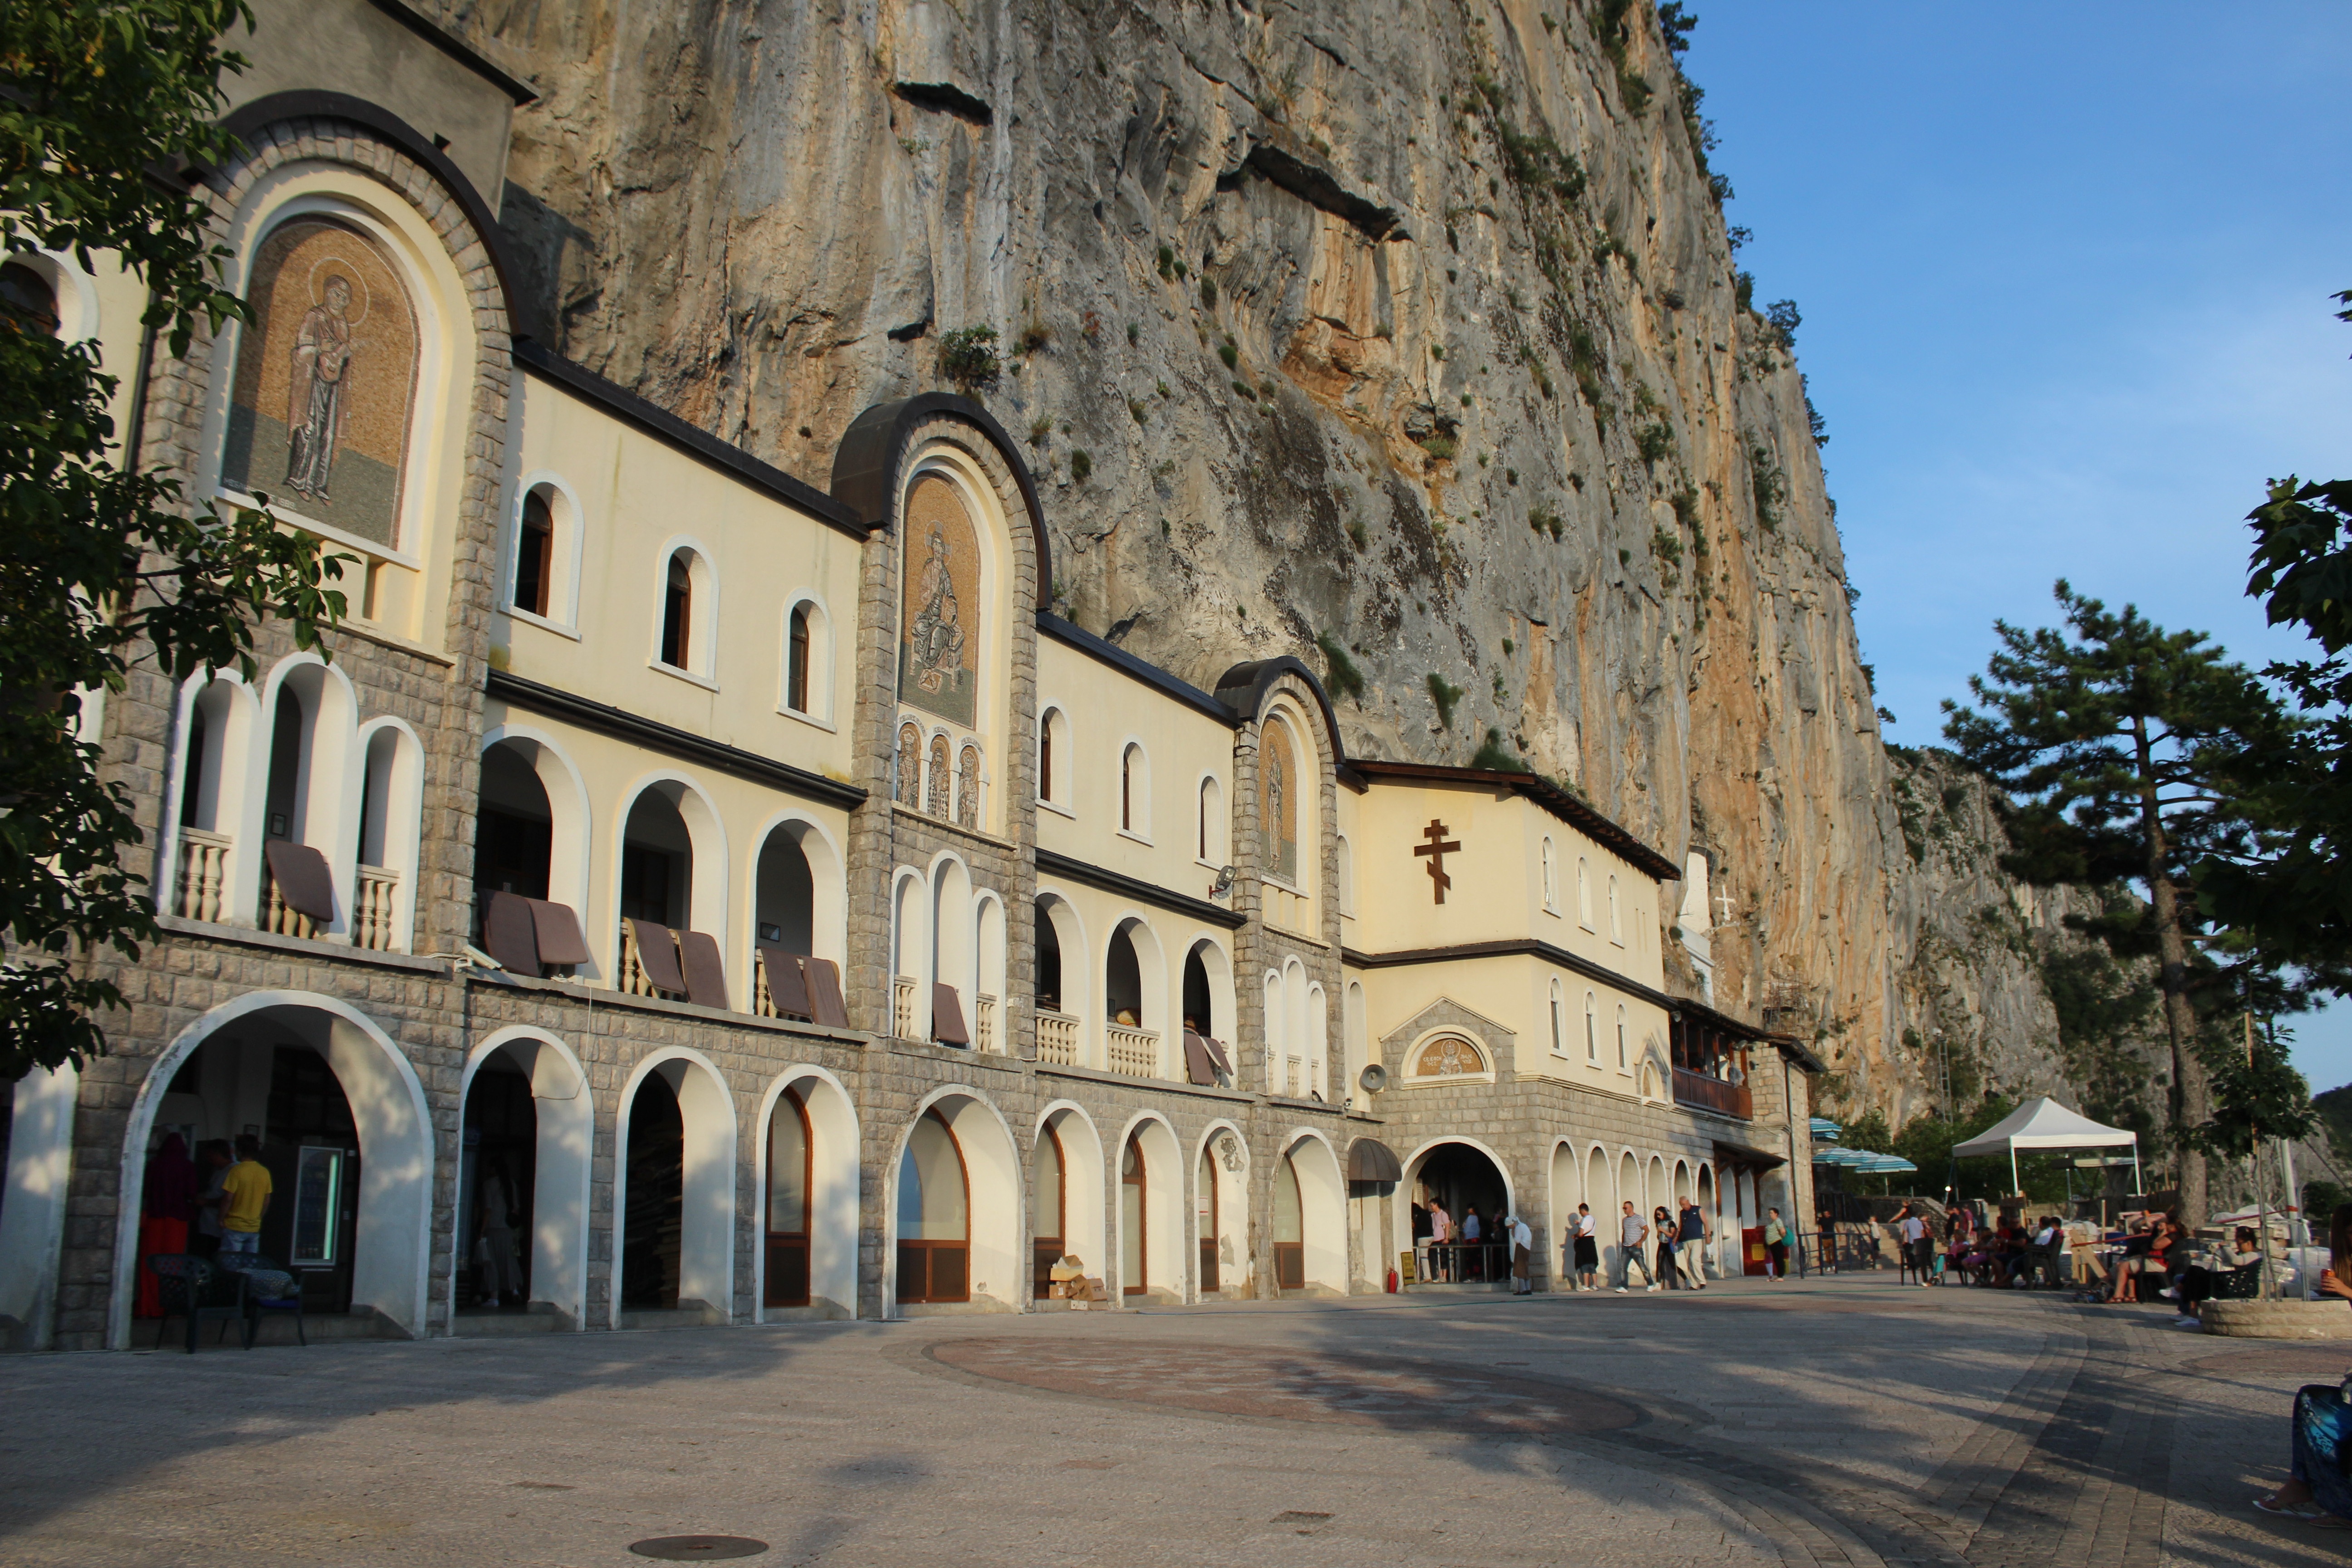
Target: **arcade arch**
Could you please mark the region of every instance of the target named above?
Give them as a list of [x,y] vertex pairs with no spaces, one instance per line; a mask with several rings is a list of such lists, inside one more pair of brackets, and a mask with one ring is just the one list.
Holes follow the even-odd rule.
[[496,1032],[470,1054],[461,1089],[461,1142],[450,1286],[453,1331],[464,1332],[467,1317],[498,1311],[501,1306],[546,1302],[579,1328],[585,1320],[588,1250],[587,1222],[593,1135],[593,1105],[581,1065],[567,1045],[544,1031],[518,1026]]
[[856,1311],[857,1214],[861,1184],[856,1113],[845,1089],[831,1073],[811,1065],[787,1068],[766,1092],[760,1177],[762,1208],[759,1300],[763,1321],[799,1317],[851,1318]]
[[[435,1137],[421,1081],[400,1047],[371,1018],[340,999],[302,992],[268,991],[240,997],[191,1022],[158,1057],[141,1086],[126,1120],[121,1170],[125,1192],[142,1191],[150,1144],[161,1139],[158,1123],[193,1121],[198,1138],[229,1137],[249,1123],[262,1126],[263,1159],[287,1199],[264,1223],[261,1251],[286,1263],[297,1246],[323,1264],[316,1289],[335,1311],[367,1305],[415,1338],[428,1330],[427,1257],[433,1201]],[[118,1218],[108,1340],[111,1348],[129,1348],[139,1275],[141,1205],[125,1204]],[[302,1201],[307,1182],[335,1198],[314,1208]],[[281,1076],[306,1093],[271,1099]],[[305,1144],[340,1158],[300,1154]],[[319,1215],[298,1234],[296,1219]]]
[[983,1303],[1001,1310],[1014,1310],[1033,1267],[1021,1252],[1024,1164],[1000,1112],[971,1091],[947,1087],[922,1101],[894,1161],[885,1208],[892,1216],[887,1289],[896,1311],[938,1304]]
[[1142,1116],[1130,1123],[1122,1138],[1118,1167],[1119,1289],[1124,1299],[1181,1302],[1186,1274],[1185,1174],[1181,1149],[1168,1122],[1156,1116]]
[[637,1314],[679,1310],[731,1317],[736,1127],[732,1098],[717,1068],[697,1052],[669,1047],[639,1062],[624,1089],[615,1142],[620,1152],[614,1200],[618,1229],[614,1306],[615,1324],[629,1327]]
[[1034,1236],[1033,1297],[1047,1299],[1051,1267],[1066,1255],[1099,1279],[1107,1267],[1102,1142],[1089,1117],[1075,1104],[1060,1100],[1041,1114],[1032,1163],[1031,1194]]

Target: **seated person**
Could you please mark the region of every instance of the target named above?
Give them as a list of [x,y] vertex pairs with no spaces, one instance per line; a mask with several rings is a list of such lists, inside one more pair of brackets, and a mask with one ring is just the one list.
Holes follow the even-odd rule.
[[[2296,1395],[2291,1421],[2291,1479],[2255,1503],[2263,1510],[2331,1528],[2352,1528],[2352,1480],[2347,1480],[2345,1460],[2347,1445],[2352,1443],[2352,1408],[2341,1389],[2326,1384],[2305,1386]],[[2325,1296],[2352,1300],[2352,1208],[2347,1204],[2333,1211],[2330,1239],[2331,1267],[2322,1274],[2318,1288]]]
[[2180,1308],[2179,1323],[2184,1327],[2200,1321],[2194,1310],[2198,1303],[2212,1298],[2218,1277],[2246,1268],[2258,1266],[2262,1258],[2253,1227],[2237,1227],[2229,1249],[2221,1256],[2219,1268],[2186,1264],[2174,1278],[2173,1290]]
[[2126,1303],[2136,1300],[2133,1285],[2136,1271],[2147,1254],[2154,1237],[2148,1222],[2143,1218],[2130,1221],[2122,1236],[2110,1237],[2110,1241],[2119,1241],[2124,1250],[2116,1259],[2112,1289],[2105,1299],[2108,1303]]

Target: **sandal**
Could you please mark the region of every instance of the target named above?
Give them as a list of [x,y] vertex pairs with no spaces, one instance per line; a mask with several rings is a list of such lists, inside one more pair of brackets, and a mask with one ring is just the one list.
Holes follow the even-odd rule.
[[2348,1521],[2309,1504],[2274,1502],[2268,1496],[2254,1500],[2254,1507],[2266,1513],[2327,1529],[2352,1529],[2352,1521]]

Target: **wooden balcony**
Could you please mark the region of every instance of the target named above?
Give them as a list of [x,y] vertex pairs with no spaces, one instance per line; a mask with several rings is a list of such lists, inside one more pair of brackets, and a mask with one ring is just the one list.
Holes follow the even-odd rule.
[[1673,1071],[1674,1100],[1679,1105],[1743,1121],[1752,1120],[1752,1099],[1749,1088],[1745,1082],[1737,1084],[1678,1068]]

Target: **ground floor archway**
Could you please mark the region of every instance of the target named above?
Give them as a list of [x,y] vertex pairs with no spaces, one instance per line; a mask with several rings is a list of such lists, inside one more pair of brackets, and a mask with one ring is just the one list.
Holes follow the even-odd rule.
[[674,1050],[640,1065],[625,1089],[616,1145],[619,1158],[614,1200],[617,1221],[615,1321],[623,1326],[646,1321],[640,1314],[679,1311],[724,1320],[731,1311],[736,1137],[731,1099],[715,1068],[698,1056]]
[[534,1030],[502,1030],[475,1050],[467,1067],[460,1123],[462,1130],[449,1286],[453,1332],[466,1332],[467,1317],[505,1310],[551,1309],[576,1329],[583,1322],[586,1288],[588,1192],[593,1139],[593,1104],[576,1058],[560,1041]]
[[758,1298],[762,1320],[797,1316],[855,1317],[856,1298],[857,1213],[860,1187],[856,1113],[843,1088],[830,1074],[812,1066],[789,1068],[770,1089],[760,1152],[761,1243],[754,1258],[760,1279]]
[[[254,1129],[276,1190],[263,1222],[261,1251],[301,1279],[306,1300],[322,1310],[377,1313],[404,1333],[421,1338],[428,1330],[427,1268],[435,1142],[422,1084],[404,1054],[382,1027],[346,1002],[315,994],[269,991],[225,1005],[188,1026],[156,1059],[134,1102],[124,1131],[122,1191],[144,1194],[149,1154],[175,1133],[189,1147]],[[129,1348],[140,1281],[143,1203],[120,1207],[109,1344]]]
[[[1405,1218],[1409,1229],[1398,1247],[1413,1248],[1423,1279],[1440,1283],[1490,1283],[1503,1277],[1497,1263],[1508,1255],[1472,1249],[1469,1222],[1475,1214],[1478,1244],[1507,1242],[1499,1233],[1503,1218],[1513,1212],[1512,1188],[1500,1161],[1488,1150],[1467,1139],[1444,1139],[1427,1144],[1406,1162],[1403,1189],[1411,1197]],[[1453,1244],[1433,1251],[1430,1242],[1440,1210]]]
[[967,1091],[953,1089],[938,1091],[921,1104],[893,1159],[885,1207],[891,1219],[887,1285],[893,1311],[977,1304],[1012,1311],[1029,1289],[1034,1263],[1022,1253],[1024,1166],[1003,1118],[992,1104]]

